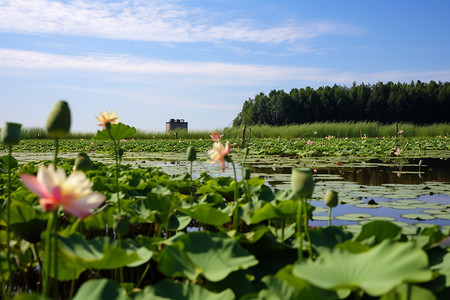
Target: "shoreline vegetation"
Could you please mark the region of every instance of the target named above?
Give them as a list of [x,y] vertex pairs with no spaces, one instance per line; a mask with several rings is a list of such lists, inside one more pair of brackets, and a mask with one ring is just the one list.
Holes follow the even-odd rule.
[[[450,135],[450,123],[439,123],[423,125],[407,123],[384,124],[377,122],[318,122],[314,123],[309,123],[279,126],[265,125],[258,125],[246,126],[246,138],[324,138],[330,136],[338,138],[350,138],[367,137],[369,138],[394,137],[398,135],[397,130],[402,130],[402,137],[442,137]],[[210,130],[181,130],[173,131],[168,133],[164,132],[148,131],[138,129],[133,138],[138,139],[209,139]],[[48,134],[44,128],[22,128],[21,135],[22,139],[49,139]],[[237,138],[242,138],[242,132],[243,126],[239,127],[227,127],[216,131],[224,133],[226,137],[230,139]],[[97,133],[94,132],[70,132],[65,139],[92,139]]]

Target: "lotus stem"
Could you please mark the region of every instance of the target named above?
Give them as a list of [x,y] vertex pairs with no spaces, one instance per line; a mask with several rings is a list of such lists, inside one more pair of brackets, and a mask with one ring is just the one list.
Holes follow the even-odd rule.
[[298,249],[298,258],[299,262],[303,257],[302,253],[303,245],[301,227],[301,211],[303,204],[302,198],[301,197],[298,201],[297,206],[296,223],[297,227],[297,231]]
[[304,224],[306,236],[309,244],[308,246],[309,258],[312,259],[312,247],[311,240],[308,227],[309,225],[308,226],[309,219],[308,221],[307,206],[306,200],[307,199],[303,198],[302,203],[303,207],[303,211],[304,215],[303,214],[304,220]]
[[238,230],[239,218],[239,211],[238,213],[239,205],[239,198],[238,200],[239,194],[239,189],[236,172],[235,165],[233,161],[232,163],[233,169],[235,182],[234,199],[235,205],[233,215],[233,229]]
[[119,193],[119,175],[120,171],[119,166],[119,146],[115,139],[113,137],[111,133],[111,126],[108,126],[106,127],[109,135],[113,142],[114,146],[115,163],[116,167],[115,177],[116,193],[118,206],[119,212],[121,209]]
[[328,209],[328,223],[330,227],[332,225],[331,220],[331,212],[332,208],[330,206]]
[[6,300],[6,295],[9,295],[11,291],[12,287],[12,275],[13,277],[11,262],[11,253],[10,238],[11,240],[10,233],[10,214],[11,192],[11,165],[12,145],[8,146],[8,157],[7,166],[8,178],[7,183],[6,216],[7,214],[6,219],[7,224],[6,228],[7,242],[7,250],[8,270],[9,274],[8,283],[8,287],[5,293],[5,298]]

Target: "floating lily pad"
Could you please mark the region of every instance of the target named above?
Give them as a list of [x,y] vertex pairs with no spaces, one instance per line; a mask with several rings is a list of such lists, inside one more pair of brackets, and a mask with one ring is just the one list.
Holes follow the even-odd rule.
[[313,218],[314,221],[328,221],[328,216],[322,215],[314,215]]
[[395,221],[395,218],[386,216],[374,216],[367,219],[372,220],[382,220],[391,221]]
[[353,206],[361,208],[378,208],[382,206],[378,204],[356,204]]
[[350,214],[346,214],[339,216],[337,216],[336,219],[337,219],[345,221],[359,221],[373,217],[373,215],[367,214],[362,214],[352,213],[348,213]]
[[450,214],[438,214],[433,216],[437,217],[435,218],[441,219],[450,220]]
[[427,214],[405,214],[401,215],[403,218],[419,220],[432,220],[436,218],[437,217]]
[[424,213],[435,215],[446,214],[450,214],[450,209],[430,209],[426,210],[423,210],[423,214]]
[[424,201],[420,200],[404,199],[400,199],[402,200],[398,200],[394,203],[399,203],[407,205],[410,204],[421,204],[425,203]]

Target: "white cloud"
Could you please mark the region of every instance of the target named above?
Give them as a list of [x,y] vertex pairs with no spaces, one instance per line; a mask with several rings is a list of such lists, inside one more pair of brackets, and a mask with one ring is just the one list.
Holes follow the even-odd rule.
[[0,31],[14,33],[37,34],[54,34],[97,37],[102,38],[162,42],[210,42],[231,41],[265,43],[278,43],[308,39],[320,35],[328,33],[347,33],[352,29],[341,24],[326,22],[319,22],[302,25],[295,24],[271,25],[262,28],[250,20],[236,19],[222,22],[216,15],[202,9],[183,6],[181,1],[158,0],[109,2],[98,0],[89,1],[85,0],[59,1],[37,0],[19,0],[9,1],[0,1]]
[[101,72],[158,75],[182,76],[200,80],[219,80],[223,84],[252,85],[267,82],[290,80],[310,80],[314,81],[329,80],[340,82],[338,74],[334,74],[330,69],[307,67],[290,67],[243,64],[185,61],[174,61],[156,60],[124,55],[106,55],[94,54],[83,56],[69,56],[11,49],[0,49],[0,65],[6,68],[19,69],[88,71]]

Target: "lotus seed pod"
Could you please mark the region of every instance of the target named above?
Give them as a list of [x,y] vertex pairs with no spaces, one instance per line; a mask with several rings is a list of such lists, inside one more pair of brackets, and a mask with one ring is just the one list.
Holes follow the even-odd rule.
[[186,156],[187,161],[193,162],[194,161],[197,159],[196,154],[196,149],[193,147],[188,147]]
[[67,101],[58,101],[55,105],[53,109],[47,119],[46,128],[48,133],[51,138],[64,138],[69,132],[71,123],[71,119],[70,110]]
[[75,161],[75,162],[73,170],[76,171],[81,171],[85,172],[92,169],[93,163],[92,161],[86,153],[79,153]]
[[5,145],[10,146],[18,144],[20,140],[21,136],[21,124],[15,123],[6,122],[4,126],[1,131],[1,142]]
[[310,168],[292,168],[291,184],[292,190],[299,196],[303,198],[309,198],[312,196],[314,188],[313,170]]
[[331,208],[332,208],[337,206],[339,201],[338,198],[338,192],[332,190],[328,190],[325,195],[324,200],[325,205]]

